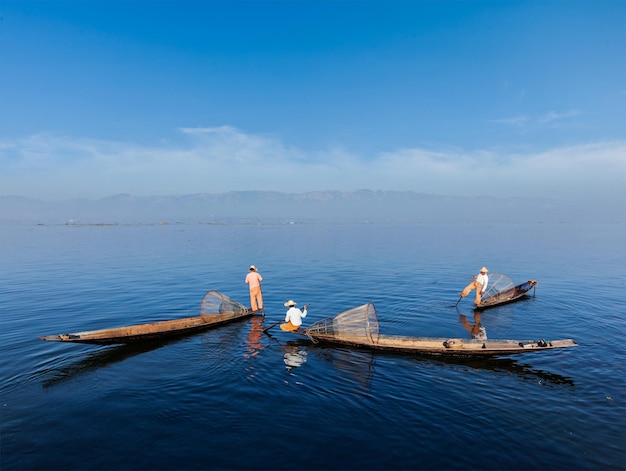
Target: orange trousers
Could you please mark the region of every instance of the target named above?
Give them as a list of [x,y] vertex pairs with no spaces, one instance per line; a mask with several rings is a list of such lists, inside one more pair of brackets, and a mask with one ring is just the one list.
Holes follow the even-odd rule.
[[466,297],[471,291],[475,289],[476,290],[475,299],[475,303],[476,305],[480,304],[481,300],[481,296],[482,286],[479,282],[475,281],[473,281],[467,285],[464,289],[461,294],[462,297]]
[[285,323],[280,325],[280,328],[284,331],[294,331],[298,329],[298,326],[296,326],[289,321],[290,322]]
[[261,288],[262,287],[259,286],[250,288],[250,299],[251,307],[252,311],[263,310],[263,301]]

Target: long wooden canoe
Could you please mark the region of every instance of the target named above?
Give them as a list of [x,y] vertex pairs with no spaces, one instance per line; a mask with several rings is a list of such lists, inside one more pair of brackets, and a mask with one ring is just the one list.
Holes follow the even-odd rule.
[[378,321],[375,308],[372,302],[319,321],[306,328],[299,329],[296,333],[310,338],[317,342],[365,348],[373,350],[408,353],[413,353],[437,355],[507,355],[541,351],[576,346],[576,342],[572,339],[556,340],[517,340],[487,339],[483,340],[475,339],[418,337],[391,335],[381,335],[378,330]]
[[374,350],[441,355],[501,355],[514,354],[568,347],[577,345],[573,339],[558,340],[506,340],[500,339],[484,340],[453,338],[415,337],[391,335],[379,335],[375,343],[362,337],[354,336],[334,336],[311,335],[304,331],[305,335],[312,337],[319,342],[339,344],[357,347],[363,347]]
[[199,316],[142,324],[63,334],[43,336],[39,336],[39,340],[48,341],[100,344],[120,344],[144,341],[183,335],[194,333],[253,316],[254,312],[220,292],[212,290],[206,293],[201,303]]
[[487,289],[480,302],[475,308],[477,310],[483,310],[510,303],[523,299],[530,290],[536,287],[538,281],[534,279],[529,280],[522,284],[514,285],[513,281],[506,275],[499,273],[490,273],[489,278],[489,283]]

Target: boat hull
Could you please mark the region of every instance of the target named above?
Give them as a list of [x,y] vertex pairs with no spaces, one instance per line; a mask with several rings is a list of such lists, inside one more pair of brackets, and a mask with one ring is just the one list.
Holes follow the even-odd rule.
[[394,335],[385,335],[380,333],[377,314],[373,302],[365,304],[317,321],[305,329],[300,328],[295,332],[309,338],[315,342],[319,342],[337,345],[343,345],[382,351],[436,355],[472,356],[477,355],[507,355],[548,350],[567,347],[576,346],[576,342],[570,339],[560,340],[526,340],[476,339],[425,337],[417,337]]
[[40,336],[39,339],[45,341],[98,344],[104,345],[111,344],[121,344],[139,342],[188,335],[240,320],[248,318],[256,314],[249,310],[241,313],[226,313],[215,316],[197,316],[173,320],[162,321],[151,323],[73,333],[44,336]]
[[373,341],[367,338],[346,335],[334,336],[317,336],[307,335],[306,330],[300,332],[317,342],[354,347],[380,351],[434,355],[471,356],[481,355],[486,356],[507,355],[543,351],[561,348],[577,346],[576,342],[572,339],[556,340],[485,340],[453,338],[412,337],[389,335],[380,335]]
[[528,281],[514,287],[509,290],[497,293],[491,296],[486,297],[482,299],[480,304],[473,309],[480,311],[511,303],[518,301],[527,297],[527,293],[536,286],[538,282],[535,280],[528,280]]

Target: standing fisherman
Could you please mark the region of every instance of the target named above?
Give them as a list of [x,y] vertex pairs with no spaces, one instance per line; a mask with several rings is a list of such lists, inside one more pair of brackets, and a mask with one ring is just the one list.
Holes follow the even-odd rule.
[[250,295],[251,310],[255,312],[259,310],[263,310],[263,301],[261,287],[261,283],[263,280],[262,276],[258,273],[256,268],[253,264],[249,268],[249,272],[245,278],[245,282],[249,285]]
[[468,284],[460,294],[462,298],[466,297],[472,290],[476,289],[475,303],[474,303],[477,307],[481,301],[481,295],[486,291],[488,282],[487,268],[483,266],[480,271],[480,275],[474,275],[473,281]]

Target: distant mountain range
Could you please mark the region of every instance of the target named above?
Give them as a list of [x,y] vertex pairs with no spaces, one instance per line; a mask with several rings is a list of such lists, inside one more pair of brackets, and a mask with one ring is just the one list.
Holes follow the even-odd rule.
[[[214,194],[204,193],[179,196],[164,196],[142,197],[122,194],[94,200],[86,199],[73,199],[57,202],[51,202],[15,196],[0,196],[0,221],[13,221],[72,224],[97,224],[201,222],[208,223],[241,222],[295,222],[302,221],[365,222],[387,221],[424,222],[459,222],[463,221],[482,222],[574,222],[583,217],[587,220],[596,213],[585,211],[582,215],[580,205],[542,198],[510,198],[445,196],[404,191],[383,191],[359,190],[350,192],[328,191],[300,193],[285,193],[269,191],[237,191]],[[623,220],[623,216],[607,211],[597,217],[606,221]]]

